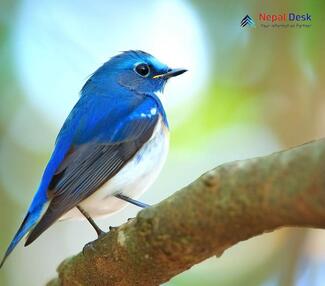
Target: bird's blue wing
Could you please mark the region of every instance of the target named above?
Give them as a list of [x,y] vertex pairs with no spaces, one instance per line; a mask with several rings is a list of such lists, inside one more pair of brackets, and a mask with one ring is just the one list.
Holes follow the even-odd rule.
[[[83,96],[78,102],[70,114],[57,137],[55,149],[44,172],[39,188],[33,199],[25,219],[10,244],[0,264],[0,268],[7,257],[26,233],[32,229],[25,244],[29,244],[34,240],[64,213],[74,207],[120,170],[135,154],[150,137],[159,118],[159,112],[154,114],[153,110],[157,110],[157,102],[149,97],[139,98],[133,96],[132,100],[123,96],[117,104],[112,103],[112,98],[102,96],[89,98]],[[44,206],[50,200],[50,204],[44,215],[40,218]]]
[[[37,222],[41,216],[42,210],[48,199],[47,196],[46,191],[51,180],[56,170],[62,162],[72,143],[72,135],[65,131],[67,130],[62,129],[59,140],[57,140],[55,148],[44,172],[42,178],[41,182],[29,208],[27,213],[20,227],[11,242],[7,249],[3,258],[0,264],[0,269],[4,263],[6,259],[13,250],[18,243],[25,235]],[[72,111],[71,117],[66,120],[66,125],[70,124],[70,120],[73,115]]]
[[[29,244],[33,241],[53,223],[65,213],[77,205],[90,195],[111,178],[127,163],[150,138],[159,119],[159,115],[155,101],[149,98],[143,98],[141,102],[134,105],[125,105],[124,110],[112,110],[109,117],[103,116],[101,120],[93,122],[89,132],[82,132],[75,138],[71,147],[65,158],[56,171],[48,187],[47,195],[50,199],[50,203],[48,208],[34,229],[30,232],[25,245]],[[115,121],[116,113],[124,113],[122,117]],[[81,123],[83,127],[88,125],[86,120]],[[84,139],[87,134],[87,140]],[[101,102],[103,108],[104,104]]]

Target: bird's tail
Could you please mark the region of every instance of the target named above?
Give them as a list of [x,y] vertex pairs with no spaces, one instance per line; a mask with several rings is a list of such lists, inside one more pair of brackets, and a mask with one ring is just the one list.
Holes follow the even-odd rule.
[[19,242],[25,235],[35,224],[38,220],[41,214],[42,209],[41,207],[28,212],[21,225],[6,251],[6,252],[0,264],[0,268],[2,267],[6,259],[10,254]]

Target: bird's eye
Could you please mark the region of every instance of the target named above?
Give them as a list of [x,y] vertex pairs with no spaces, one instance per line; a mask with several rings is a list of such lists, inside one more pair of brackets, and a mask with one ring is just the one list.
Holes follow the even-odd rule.
[[139,64],[135,67],[135,72],[139,74],[139,75],[143,77],[147,77],[149,75],[150,71],[150,69],[148,65],[143,63]]

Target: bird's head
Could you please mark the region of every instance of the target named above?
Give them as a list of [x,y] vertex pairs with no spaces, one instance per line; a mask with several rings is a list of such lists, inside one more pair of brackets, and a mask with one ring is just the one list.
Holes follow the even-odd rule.
[[162,91],[168,79],[186,72],[186,69],[172,69],[167,66],[148,53],[141,51],[126,51],[112,58],[107,62],[98,70],[94,73],[93,77],[101,81],[105,80],[107,82],[114,82],[121,86],[138,93],[153,93],[158,91]]

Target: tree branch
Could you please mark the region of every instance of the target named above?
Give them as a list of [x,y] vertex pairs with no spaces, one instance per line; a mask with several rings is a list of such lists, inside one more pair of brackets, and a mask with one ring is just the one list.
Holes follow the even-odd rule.
[[85,254],[81,253],[62,262],[58,269],[59,277],[51,281],[49,285],[158,285],[209,257],[222,254],[224,250],[239,242],[260,234],[285,226],[293,226],[325,228],[325,138],[289,150],[258,158],[224,164],[208,172],[189,185],[153,207],[140,211],[136,218],[111,231],[93,243],[93,248],[88,248]]

